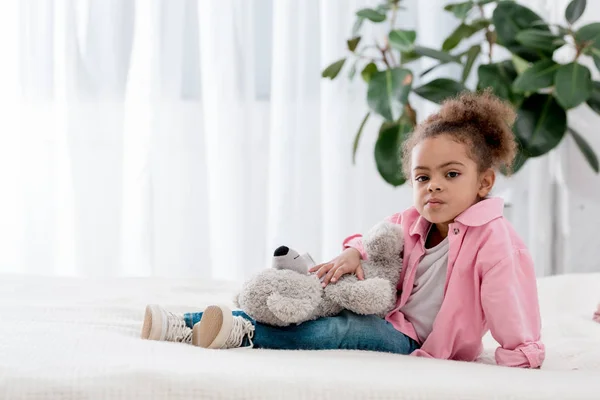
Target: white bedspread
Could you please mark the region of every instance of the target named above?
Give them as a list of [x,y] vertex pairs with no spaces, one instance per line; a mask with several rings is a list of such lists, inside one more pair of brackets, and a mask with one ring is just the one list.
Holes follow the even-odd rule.
[[178,399],[189,398],[222,399],[368,399],[383,398],[412,399],[569,399],[600,399],[600,324],[593,322],[591,316],[600,298],[600,273],[546,278],[539,281],[544,327],[543,338],[547,346],[547,359],[542,370],[522,370],[484,364],[493,361],[494,342],[486,337],[486,351],[480,363],[464,363],[367,352],[336,351],[318,352],[247,350],[208,351],[188,345],[140,340],[139,335],[145,303],[160,303],[176,311],[190,311],[190,304],[200,309],[211,302],[229,302],[235,285],[154,279],[88,280],[51,278],[0,277],[0,399]]

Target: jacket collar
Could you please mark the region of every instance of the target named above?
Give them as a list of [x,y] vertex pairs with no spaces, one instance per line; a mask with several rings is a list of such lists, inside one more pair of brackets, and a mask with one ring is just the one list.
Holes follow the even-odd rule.
[[[504,203],[502,198],[493,197],[491,198],[487,198],[476,203],[464,211],[455,218],[455,221],[463,225],[473,227],[482,226],[503,215]],[[431,224],[424,217],[419,216],[410,228],[410,234],[414,235],[418,234],[423,238],[427,233]]]

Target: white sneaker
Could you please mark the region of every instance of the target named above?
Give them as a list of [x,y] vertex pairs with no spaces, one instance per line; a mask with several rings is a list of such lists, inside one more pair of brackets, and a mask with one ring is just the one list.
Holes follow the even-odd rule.
[[255,331],[254,325],[248,320],[240,316],[233,316],[231,310],[224,306],[209,306],[204,311],[200,322],[196,323],[193,328],[192,343],[197,346],[210,349],[228,349],[241,347],[244,337],[248,337],[250,345],[246,347],[253,347],[252,339]]
[[192,333],[192,329],[186,326],[184,318],[169,311],[157,305],[147,305],[146,308],[144,321],[141,334],[142,339],[162,341],[171,341],[176,342],[191,343]]

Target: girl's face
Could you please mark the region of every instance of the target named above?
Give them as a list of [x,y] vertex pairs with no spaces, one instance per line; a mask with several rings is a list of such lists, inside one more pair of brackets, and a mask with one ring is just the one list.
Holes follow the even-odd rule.
[[414,204],[421,215],[430,222],[436,224],[442,232],[447,232],[447,226],[460,214],[476,202],[488,194],[494,184],[495,176],[492,168],[480,174],[476,162],[469,157],[466,145],[455,140],[449,135],[443,134],[422,141],[413,148],[411,160],[411,177],[413,186]]

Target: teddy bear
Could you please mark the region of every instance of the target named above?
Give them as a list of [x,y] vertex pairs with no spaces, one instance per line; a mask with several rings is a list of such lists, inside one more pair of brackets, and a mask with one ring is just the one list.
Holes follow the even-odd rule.
[[344,275],[335,283],[330,283],[324,289],[318,276],[307,271],[315,264],[308,254],[300,255],[294,250],[283,245],[275,250],[272,267],[261,271],[245,282],[234,298],[234,304],[258,322],[281,327],[323,317],[336,315],[345,309],[357,314],[385,316],[396,304],[397,288],[402,266],[403,235],[399,225],[384,221],[371,228],[363,238],[363,245],[368,259],[361,261],[365,280],[358,280],[355,275]]

